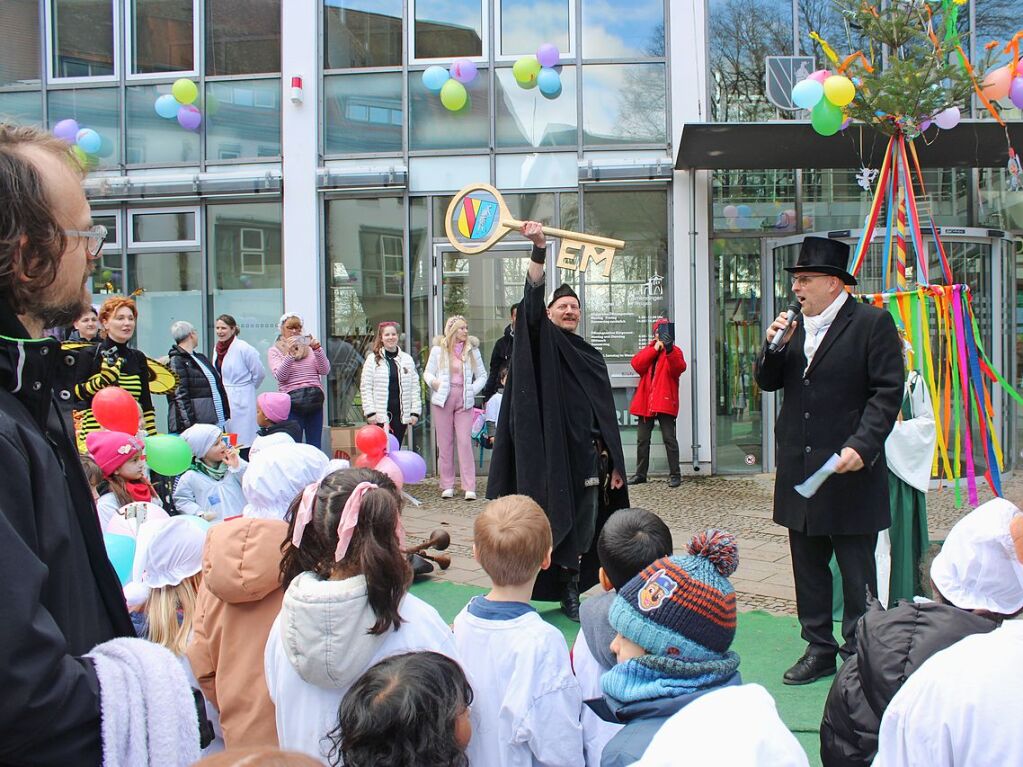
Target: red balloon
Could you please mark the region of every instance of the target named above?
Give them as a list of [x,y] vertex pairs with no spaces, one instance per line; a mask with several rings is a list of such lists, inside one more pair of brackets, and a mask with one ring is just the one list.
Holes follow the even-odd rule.
[[100,425],[106,429],[133,435],[139,431],[139,410],[136,401],[129,392],[119,387],[105,387],[95,394],[92,401],[93,414]]
[[387,434],[382,428],[372,425],[367,425],[362,427],[356,432],[355,439],[355,444],[359,451],[372,456],[382,456],[385,452],[387,448]]
[[372,457],[362,452],[361,454],[357,455],[354,462],[355,467],[358,468],[372,469],[376,464],[379,459],[376,456]]

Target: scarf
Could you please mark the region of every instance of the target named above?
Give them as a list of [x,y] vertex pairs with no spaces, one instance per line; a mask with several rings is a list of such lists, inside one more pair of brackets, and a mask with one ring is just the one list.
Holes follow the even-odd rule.
[[804,374],[811,364],[815,353],[820,344],[837,315],[849,296],[848,292],[843,290],[827,308],[819,314],[814,316],[803,316],[805,334],[804,345],[804,355],[806,359],[806,366]]
[[124,484],[126,490],[135,502],[150,502],[152,499],[152,486],[144,480],[125,480]]
[[236,335],[232,335],[225,341],[217,341],[215,348],[215,366],[218,372],[222,372],[222,366],[224,358]]
[[211,467],[202,460],[194,458],[192,464],[191,468],[218,482],[224,478],[228,471],[228,467],[226,463],[222,463],[217,467]]
[[720,656],[704,660],[686,660],[678,657],[647,655],[641,656],[615,666],[601,677],[601,685],[604,693],[618,701],[625,703],[677,697],[702,691],[722,685],[738,672],[739,656],[733,651],[728,651]]

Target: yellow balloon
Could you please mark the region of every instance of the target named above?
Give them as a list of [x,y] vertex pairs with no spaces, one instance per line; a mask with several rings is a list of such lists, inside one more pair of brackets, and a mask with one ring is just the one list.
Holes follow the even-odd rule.
[[825,97],[834,105],[840,107],[845,106],[851,102],[855,96],[855,87],[849,78],[839,75],[834,75],[825,79],[823,84]]
[[172,94],[179,103],[184,105],[191,104],[195,101],[198,96],[198,89],[194,82],[186,78],[181,78],[174,82],[172,88]]
[[468,98],[468,94],[463,84],[455,79],[449,79],[443,85],[440,92],[440,99],[443,106],[452,112],[456,112],[464,107]]

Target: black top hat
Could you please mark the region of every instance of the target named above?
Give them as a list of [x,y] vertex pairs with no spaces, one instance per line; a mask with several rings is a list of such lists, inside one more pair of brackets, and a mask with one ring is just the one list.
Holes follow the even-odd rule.
[[813,272],[840,277],[846,285],[857,285],[857,279],[847,271],[850,249],[848,245],[837,240],[826,238],[809,236],[804,238],[795,266],[785,268],[789,273]]

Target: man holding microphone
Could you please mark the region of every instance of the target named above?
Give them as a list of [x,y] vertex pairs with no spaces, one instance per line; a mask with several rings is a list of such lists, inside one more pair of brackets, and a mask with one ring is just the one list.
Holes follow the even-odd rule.
[[[884,443],[899,412],[904,389],[900,340],[889,312],[857,302],[845,289],[857,281],[847,270],[849,246],[831,239],[806,237],[795,266],[788,267],[802,316],[779,315],[769,327],[765,346],[754,368],[755,379],[764,391],[784,390],[783,404],[775,429],[777,464],[773,520],[788,529],[799,620],[808,649],[784,675],[785,684],[805,684],[836,672],[836,653],[848,657],[855,649],[855,624],[865,610],[866,590],[877,593],[874,553],[878,532],[891,526]],[[844,582],[843,645],[840,649],[833,635],[831,616],[832,581],[828,563],[834,553]],[[808,499],[794,489],[823,466],[835,454],[834,473]]]

